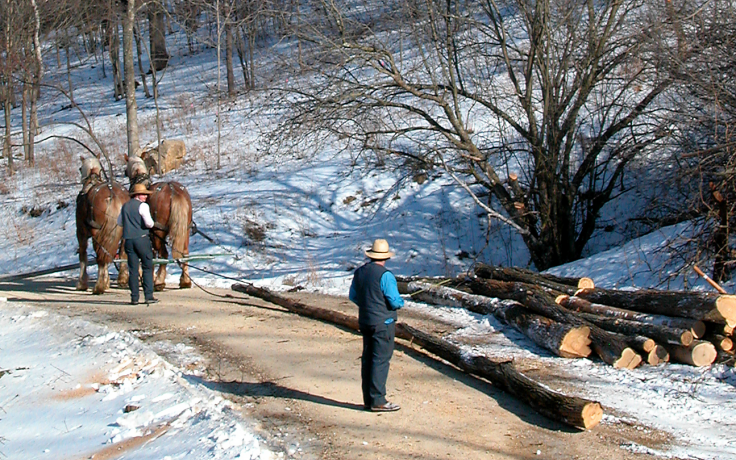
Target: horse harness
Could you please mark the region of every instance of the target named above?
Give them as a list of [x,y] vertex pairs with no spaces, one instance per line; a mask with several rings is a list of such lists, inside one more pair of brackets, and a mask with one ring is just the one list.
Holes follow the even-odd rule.
[[[96,173],[93,173],[84,180],[82,189],[78,195],[77,200],[78,204],[81,199],[87,198],[87,202],[90,208],[89,218],[84,223],[90,228],[99,230],[103,227],[92,220],[91,216],[94,214],[94,200],[96,195],[100,189],[96,187],[104,182],[100,176]],[[108,205],[112,197],[112,182],[107,182],[108,189],[110,190],[110,195],[107,197]],[[89,195],[91,191],[93,195]]]

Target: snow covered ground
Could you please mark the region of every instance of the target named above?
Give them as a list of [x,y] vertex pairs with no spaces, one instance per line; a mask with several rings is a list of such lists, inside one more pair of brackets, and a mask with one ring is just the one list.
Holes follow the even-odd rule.
[[[469,269],[472,254],[489,264],[526,264],[529,256],[520,241],[502,226],[493,229],[487,244],[484,225],[473,203],[444,176],[431,176],[421,184],[388,163],[384,169],[366,170],[332,151],[313,152],[300,159],[261,156],[256,148],[259,131],[272,122],[267,111],[251,112],[258,98],[242,97],[225,105],[221,169],[215,169],[215,107],[203,81],[215,81],[214,57],[210,52],[194,56],[174,55],[161,88],[166,138],[184,138],[189,152],[186,167],[165,177],[186,184],[192,197],[197,226],[217,242],[213,244],[199,236],[192,237],[191,254],[219,254],[215,259],[193,262],[191,274],[198,285],[227,287],[239,279],[280,291],[298,284],[315,291],[346,296],[352,270],[363,261],[363,252],[375,237],[386,237],[397,254],[390,266],[397,275],[454,275]],[[30,307],[0,303],[0,458],[65,458],[120,448],[133,450],[136,458],[277,458],[284,453],[270,453],[224,399],[187,377],[196,374],[167,363],[133,336]],[[699,459],[736,458],[736,375],[732,367],[696,368],[674,364],[622,372],[592,361],[555,359],[489,317],[478,316],[461,309],[438,308],[412,302],[407,305],[455,322],[467,336],[504,330],[494,345],[468,351],[496,356],[536,356],[559,363],[586,382],[579,392],[639,424],[672,433],[678,443],[666,452],[654,452],[632,444],[621,448],[664,456]],[[7,190],[0,198],[0,274],[22,273],[76,262],[74,200],[79,188],[77,173],[79,152],[52,140],[38,146],[39,167],[32,169],[22,167],[13,178],[4,177]],[[694,276],[682,278],[667,251],[689,232],[683,223],[554,270],[558,274],[591,276],[599,286],[677,288],[708,287]],[[111,151],[115,176],[122,183],[125,101],[111,102],[111,78],[102,78],[100,68],[87,61],[74,68],[75,97]],[[49,121],[76,121],[78,114],[60,108],[68,103],[47,91],[42,106],[44,134],[80,134],[67,125],[51,125]],[[153,100],[138,99],[143,142],[152,141]],[[180,346],[175,350],[185,363],[193,351]],[[55,76],[52,68],[48,78],[66,81],[65,69]],[[179,273],[173,269],[167,281],[176,284]],[[609,414],[603,423],[617,420]]]

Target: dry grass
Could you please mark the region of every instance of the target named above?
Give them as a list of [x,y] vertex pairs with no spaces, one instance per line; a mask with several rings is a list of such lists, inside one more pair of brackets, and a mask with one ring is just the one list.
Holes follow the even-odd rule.
[[41,159],[36,162],[36,173],[48,183],[56,183],[79,182],[79,167],[80,165],[78,149],[72,148],[72,144],[67,141],[58,141],[54,143],[51,151]]

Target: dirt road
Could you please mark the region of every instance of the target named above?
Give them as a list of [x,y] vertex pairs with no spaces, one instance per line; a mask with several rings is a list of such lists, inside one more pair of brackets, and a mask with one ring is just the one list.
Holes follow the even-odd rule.
[[[171,349],[162,343],[183,343],[195,347],[205,359],[202,363],[175,363],[183,367],[199,367],[205,371],[201,383],[222,392],[224,396],[234,401],[247,417],[257,420],[261,436],[288,458],[319,459],[631,459],[646,457],[619,447],[634,442],[656,449],[668,441],[662,434],[619,423],[604,423],[584,433],[543,417],[486,382],[467,375],[404,342],[398,341],[388,380],[388,399],[403,406],[397,413],[377,414],[363,411],[359,380],[361,336],[338,327],[291,314],[277,306],[229,290],[171,289],[156,294],[161,302],[151,306],[128,306],[129,292],[115,288],[101,296],[75,291],[73,280],[48,278],[13,283],[0,283],[0,295],[12,302],[21,302],[110,326],[114,330],[131,330],[156,349]],[[285,295],[311,305],[357,314],[357,309],[345,298],[297,293]],[[559,387],[565,377],[557,371],[526,364],[533,376]],[[401,312],[400,320],[432,332],[433,324],[419,315]]]

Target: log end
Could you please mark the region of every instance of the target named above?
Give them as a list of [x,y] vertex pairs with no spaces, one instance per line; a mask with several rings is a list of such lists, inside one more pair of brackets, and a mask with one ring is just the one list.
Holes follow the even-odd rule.
[[734,347],[733,341],[731,338],[725,337],[719,342],[719,344],[721,349],[728,352],[733,351]]
[[581,358],[588,357],[592,351],[590,347],[591,341],[589,337],[590,333],[590,329],[587,325],[570,329],[562,340],[559,348],[560,356],[568,358]]
[[725,319],[727,324],[732,327],[736,327],[736,295],[720,295],[716,301],[716,308],[721,315]]
[[583,277],[581,278],[580,278],[577,285],[578,289],[594,289],[595,287],[594,281],[591,278],[587,277]]
[[642,349],[646,352],[648,353],[655,349],[657,346],[656,342],[652,339],[648,338],[643,342],[642,347]]
[[560,294],[562,295],[558,295],[555,299],[555,301],[558,305],[565,306],[568,302],[571,296],[564,294]]
[[603,413],[602,407],[599,403],[595,402],[591,402],[584,405],[582,412],[582,420],[583,428],[587,430],[592,428],[598,425],[602,419]]
[[690,330],[691,334],[692,332],[693,337],[698,339],[703,338],[706,332],[706,327],[704,322],[702,321],[696,321],[691,325]]
[[713,364],[713,363],[717,357],[717,351],[714,345],[709,342],[704,341],[697,343],[691,350],[692,363],[696,366],[707,366]]
[[641,356],[632,349],[628,347],[621,352],[620,358],[613,363],[613,367],[617,369],[622,368],[629,369],[633,369],[637,367],[641,364],[642,360]]
[[693,335],[691,331],[684,331],[680,336],[680,340],[681,344],[685,346],[689,346],[693,343],[694,339]]
[[669,354],[667,350],[663,347],[659,345],[655,345],[655,346],[648,354],[647,360],[648,364],[653,365],[658,365],[669,361]]

